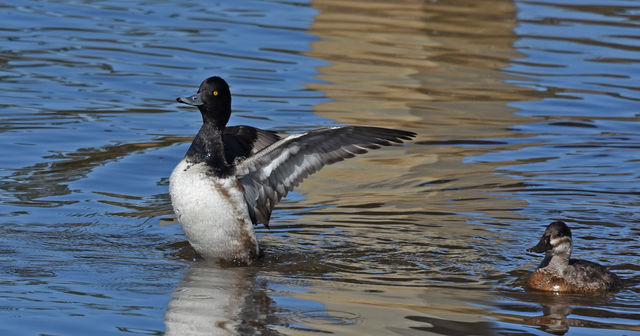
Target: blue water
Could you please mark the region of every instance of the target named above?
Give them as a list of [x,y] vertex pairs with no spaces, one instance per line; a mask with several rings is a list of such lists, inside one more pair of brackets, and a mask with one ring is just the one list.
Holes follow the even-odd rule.
[[[356,334],[360,332],[386,334],[547,334],[552,323],[569,325],[562,331],[575,335],[639,335],[640,173],[639,78],[639,7],[632,1],[499,2],[513,8],[513,17],[500,17],[498,21],[515,22],[513,29],[487,38],[510,36],[515,56],[497,60],[507,65],[494,69],[491,43],[482,43],[461,67],[457,50],[445,50],[448,56],[427,58],[436,64],[434,73],[407,71],[407,78],[437,75],[445,82],[467,81],[460,88],[392,80],[405,74],[401,56],[438,51],[438,38],[458,37],[460,46],[475,44],[482,31],[466,35],[457,30],[465,4],[415,2],[422,12],[396,18],[403,8],[378,12],[372,4],[326,17],[337,32],[331,39],[317,25],[323,16],[348,3],[325,4],[302,1],[242,1],[211,3],[184,1],[17,1],[0,5],[0,252],[0,335],[35,335],[188,334],[184,328],[215,334],[222,330],[218,321],[226,321],[241,334]],[[231,124],[242,124],[289,133],[340,123],[316,113],[338,99],[332,93],[386,100],[385,94],[400,91],[388,101],[404,101],[397,114],[379,116],[420,134],[414,144],[394,148],[359,164],[383,165],[380,173],[359,174],[355,183],[337,165],[328,182],[345,188],[334,194],[320,188],[293,193],[274,213],[271,230],[257,228],[271,256],[254,267],[227,268],[184,257],[185,236],[174,220],[167,191],[169,174],[185,152],[201,121],[198,111],[176,103],[174,98],[192,93],[203,79],[214,74],[228,79],[234,97]],[[553,298],[526,294],[517,279],[536,266],[539,256],[525,254],[550,220],[566,219],[575,231],[576,256],[603,263],[631,282],[629,287],[606,298]],[[506,108],[500,120],[481,120],[466,93],[485,88],[479,101]],[[351,64],[337,71],[347,78],[369,79],[347,88],[326,79],[333,64]],[[499,89],[487,88],[479,75],[476,83],[463,75],[477,72],[506,77]],[[350,102],[353,111],[334,110],[346,119],[384,104],[360,105]],[[468,16],[468,25],[489,26],[496,20],[491,9],[488,15]],[[544,314],[545,309],[570,311],[543,323],[529,319]],[[377,48],[361,61],[354,46],[370,42]],[[361,27],[382,18],[391,28],[379,33]],[[467,133],[478,122],[505,132]],[[339,50],[316,50],[325,41],[343,42]],[[429,27],[406,38],[403,31],[419,24]],[[416,99],[413,91],[426,92],[437,100]],[[387,78],[378,78],[390,65],[399,68]],[[441,107],[437,99],[469,108]],[[339,30],[358,32],[354,42]],[[439,132],[450,125],[461,133]]]
[[195,111],[177,106],[175,97],[193,92],[205,75],[218,74],[229,79],[235,92],[233,122],[271,129],[325,124],[329,122],[310,113],[311,106],[323,100],[322,93],[305,89],[303,83],[312,81],[317,67],[325,62],[301,55],[315,38],[303,31],[313,19],[315,11],[302,3],[237,2],[207,6],[193,2],[96,2],[74,1],[62,3],[22,1],[1,7],[2,136],[2,239],[2,327],[2,335],[39,334],[108,334],[119,333],[152,334],[163,331],[163,317],[172,292],[183,275],[186,262],[169,256],[168,245],[183,235],[178,225],[159,226],[158,219],[171,213],[167,195],[167,176],[188,145],[187,140],[166,139],[192,136],[201,121]]

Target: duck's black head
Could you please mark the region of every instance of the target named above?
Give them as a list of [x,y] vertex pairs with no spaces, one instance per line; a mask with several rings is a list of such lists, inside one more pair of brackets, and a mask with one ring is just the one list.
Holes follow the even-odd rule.
[[176,101],[198,107],[201,112],[204,123],[211,122],[219,128],[224,128],[230,118],[231,110],[231,96],[229,87],[225,80],[216,76],[208,78],[202,82],[196,94],[188,97],[179,97]]
[[536,246],[532,247],[527,251],[540,253],[543,252],[551,251],[555,254],[567,251],[570,253],[572,244],[572,238],[571,231],[565,223],[561,221],[555,221],[548,225],[542,237]]

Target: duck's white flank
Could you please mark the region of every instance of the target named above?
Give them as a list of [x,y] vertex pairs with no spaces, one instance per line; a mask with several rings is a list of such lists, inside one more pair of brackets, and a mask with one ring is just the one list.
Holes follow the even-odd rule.
[[205,163],[189,163],[183,159],[174,169],[171,175],[169,187],[173,206],[178,219],[189,241],[195,250],[207,259],[220,259],[250,262],[259,252],[258,244],[241,188],[235,176],[222,179],[212,179]]

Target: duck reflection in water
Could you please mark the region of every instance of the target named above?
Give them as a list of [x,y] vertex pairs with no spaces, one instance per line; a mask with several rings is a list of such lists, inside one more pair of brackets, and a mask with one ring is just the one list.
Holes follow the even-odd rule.
[[266,285],[261,283],[248,267],[232,267],[224,268],[215,263],[202,261],[190,265],[178,289],[173,293],[164,317],[165,329],[165,335],[281,335],[272,329],[268,326],[279,324],[273,301],[266,295]]
[[[571,318],[569,317],[574,307],[600,305],[606,304],[609,298],[605,296],[588,296],[577,294],[571,294],[569,295],[536,295],[533,297],[534,301],[542,306],[542,315],[529,317],[525,318],[523,322],[526,324],[539,326],[542,331],[557,335],[563,335],[569,331],[571,327],[603,328],[607,326],[602,323],[583,318]],[[615,327],[608,326],[614,328],[627,328],[629,327],[620,325]],[[595,310],[594,313],[599,313]],[[574,316],[579,316],[579,313]]]

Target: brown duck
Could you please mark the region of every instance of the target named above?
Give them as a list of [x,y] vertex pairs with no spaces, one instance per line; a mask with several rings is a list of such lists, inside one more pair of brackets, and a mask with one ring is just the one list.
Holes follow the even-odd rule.
[[621,279],[601,265],[593,262],[570,258],[572,250],[572,236],[569,228],[563,221],[556,221],[548,225],[542,237],[537,245],[529,249],[530,252],[545,253],[545,257],[540,265],[529,277],[526,282],[527,290],[546,291],[562,293],[600,293],[619,289],[623,286]]

